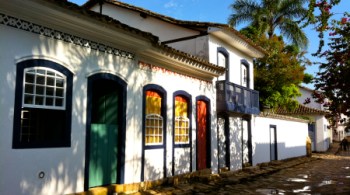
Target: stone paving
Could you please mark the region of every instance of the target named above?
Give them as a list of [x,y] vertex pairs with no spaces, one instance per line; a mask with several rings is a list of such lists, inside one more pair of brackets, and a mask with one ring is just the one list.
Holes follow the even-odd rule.
[[297,158],[284,161],[276,161],[268,163],[264,163],[257,166],[244,169],[239,171],[231,172],[226,172],[219,175],[214,174],[195,178],[188,182],[169,186],[164,185],[149,190],[138,192],[137,194],[153,195],[172,194],[194,194],[198,195],[211,194],[220,194],[224,195],[237,194],[323,194],[350,194],[350,151],[337,151],[337,155],[334,155],[335,151],[331,149],[331,153],[324,153],[322,154],[314,153],[312,158],[305,157]]

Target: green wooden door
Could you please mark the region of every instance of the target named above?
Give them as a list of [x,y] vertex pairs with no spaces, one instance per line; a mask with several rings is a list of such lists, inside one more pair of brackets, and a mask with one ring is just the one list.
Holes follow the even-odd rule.
[[106,82],[102,83],[98,82],[99,86],[94,85],[92,97],[92,107],[90,133],[90,144],[89,167],[89,187],[99,186],[117,183],[117,179],[118,137],[118,102],[119,104],[118,88],[113,87],[113,83]]

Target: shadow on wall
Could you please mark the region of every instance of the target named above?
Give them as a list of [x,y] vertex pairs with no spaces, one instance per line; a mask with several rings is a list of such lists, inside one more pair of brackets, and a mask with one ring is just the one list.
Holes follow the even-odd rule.
[[[12,194],[13,190],[19,190],[17,194],[64,194],[83,190],[86,154],[86,141],[87,97],[87,77],[92,73],[103,72],[119,76],[123,74],[122,79],[129,83],[127,95],[131,94],[135,97],[127,97],[126,119],[126,127],[136,127],[132,128],[133,132],[126,131],[126,150],[129,152],[140,153],[142,134],[142,118],[133,117],[142,112],[142,89],[143,81],[151,81],[154,75],[151,71],[139,73],[134,72],[140,70],[136,61],[83,47],[38,35],[28,36],[27,32],[19,32],[16,30],[10,29],[16,31],[15,33],[26,33],[21,36],[19,36],[17,42],[21,42],[31,44],[31,49],[26,45],[13,52],[26,53],[24,57],[42,58],[54,61],[65,66],[74,73],[73,84],[71,135],[71,147],[63,148],[19,149],[13,151],[10,132],[6,137],[1,139],[1,147],[1,153],[9,154],[7,160],[2,169],[4,170],[3,175],[9,175],[7,180],[1,181],[1,185],[6,186],[6,189],[0,190],[6,194]],[[9,72],[4,73],[6,81],[4,86],[1,90],[2,95],[14,90],[15,82],[14,68],[8,68]],[[135,170],[135,175],[139,176],[141,162],[139,158],[131,155],[126,155],[125,162]],[[4,106],[8,102],[1,97],[0,105],[10,109],[1,112],[9,114],[1,118],[13,120],[13,108]],[[200,91],[211,91],[211,86],[204,82],[200,82]],[[186,153],[186,157],[179,157],[179,167],[187,166],[186,159],[188,155]],[[212,167],[216,167],[216,161],[213,161],[213,156],[217,156],[217,150],[212,151]],[[158,175],[156,170],[152,171],[152,165],[149,165],[151,177]],[[212,130],[211,140],[212,146],[216,144],[215,136]],[[38,178],[41,171],[45,174],[43,178]],[[10,40],[3,45],[12,45]],[[215,129],[216,124],[212,124],[211,129]],[[15,168],[16,174],[12,174]],[[11,129],[11,124],[8,129]],[[125,172],[130,171],[125,169]]]
[[[277,160],[281,160],[289,158],[304,156],[306,155],[306,145],[302,146],[294,146],[290,147],[283,143],[278,142],[277,145],[277,151],[274,152],[276,152],[277,156]],[[272,160],[273,158],[274,157],[270,155],[275,151],[272,151],[273,149],[272,145],[269,143],[256,143],[253,150],[253,165],[255,165],[259,163],[268,162]]]
[[191,156],[190,149],[189,147],[187,148],[175,148],[174,155],[174,175],[177,175],[185,173],[189,173],[191,168]]
[[[62,194],[83,191],[84,182],[85,160],[87,97],[87,75],[94,72],[107,72],[117,75],[121,74],[126,79],[130,81],[136,80],[136,76],[133,72],[135,69],[129,66],[136,66],[135,62],[129,59],[110,55],[103,52],[93,50],[55,40],[37,36],[33,43],[32,51],[26,57],[42,58],[54,61],[69,68],[74,73],[73,86],[71,134],[71,147],[65,148],[18,149],[14,150],[10,148],[12,144],[11,138],[7,138],[6,151],[9,155],[7,159],[9,163],[2,167],[5,175],[12,173],[8,180],[2,182],[7,189],[0,190],[9,194]],[[127,113],[136,113],[141,111],[141,102],[127,101]],[[14,91],[15,76],[13,72],[6,72],[7,86],[5,87]],[[141,125],[139,125],[137,131],[129,141],[136,140],[140,140],[141,132]],[[130,87],[134,94],[141,96],[141,90],[134,87]],[[10,122],[13,120],[13,110],[8,110]],[[141,146],[141,142],[134,141],[134,144]],[[25,40],[29,36],[23,36],[21,39]],[[126,125],[133,125],[128,120]],[[6,100],[1,99],[1,105]],[[101,143],[106,143],[102,138]],[[62,53],[67,55],[62,57]],[[121,64],[127,64],[122,67]],[[10,164],[15,162],[15,165]],[[40,43],[38,45],[35,41]]]
[[230,155],[230,170],[237,170],[242,168],[242,119],[240,118],[233,117],[229,117],[230,131],[229,130],[230,136],[230,151],[229,149]]

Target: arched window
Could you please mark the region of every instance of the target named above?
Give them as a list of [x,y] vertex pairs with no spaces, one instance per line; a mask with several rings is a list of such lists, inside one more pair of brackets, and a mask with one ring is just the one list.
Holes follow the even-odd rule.
[[242,59],[241,62],[241,85],[245,87],[249,88],[250,84],[249,66],[249,64],[246,60]]
[[179,91],[175,93],[174,94],[174,143],[175,145],[190,144],[191,138],[191,96],[187,93],[183,91]]
[[149,85],[144,88],[144,103],[145,101],[144,110],[144,140],[145,146],[162,146],[164,143],[164,139],[165,115],[165,94],[161,88],[154,85]]
[[[166,176],[166,121],[166,91],[160,86],[152,84],[148,84],[143,89],[143,123],[142,146],[141,173],[141,181],[155,179],[160,177],[157,177],[161,175]],[[155,170],[159,171],[160,175],[153,174]]]
[[27,60],[17,64],[16,94],[15,101],[14,126],[13,148],[29,148],[52,147],[69,147],[70,145],[72,90],[72,83],[73,75],[69,70],[54,62],[46,60]]
[[229,80],[229,55],[228,51],[224,48],[223,47],[219,47],[217,50],[217,65],[221,67],[226,68],[226,70],[224,74],[218,77],[218,80]]

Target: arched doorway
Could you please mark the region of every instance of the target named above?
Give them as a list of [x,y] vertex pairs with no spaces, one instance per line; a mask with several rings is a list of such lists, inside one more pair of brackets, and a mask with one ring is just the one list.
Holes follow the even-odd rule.
[[126,109],[126,83],[116,76],[109,74],[101,73],[89,77],[88,80],[87,131],[86,142],[86,157],[85,180],[85,189],[92,187],[106,185],[117,183],[123,183],[124,173],[125,149],[125,131]]

